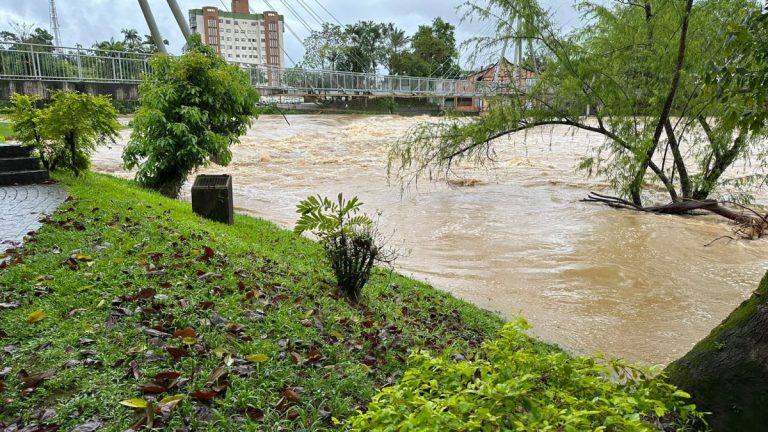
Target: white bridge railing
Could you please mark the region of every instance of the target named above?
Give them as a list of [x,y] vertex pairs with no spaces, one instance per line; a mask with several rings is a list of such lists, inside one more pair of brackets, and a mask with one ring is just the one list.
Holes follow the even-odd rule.
[[[279,93],[291,94],[399,96],[432,96],[455,97],[487,96],[505,92],[506,89],[493,82],[400,76],[293,68],[283,68],[238,63],[248,73],[253,86]],[[150,54],[73,47],[56,47],[41,45],[0,42],[0,79],[13,80],[74,81],[140,84],[142,74],[149,71]]]

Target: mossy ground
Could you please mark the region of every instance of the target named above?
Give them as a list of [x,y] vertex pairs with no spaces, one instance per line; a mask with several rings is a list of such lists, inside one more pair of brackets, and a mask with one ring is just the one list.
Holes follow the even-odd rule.
[[317,244],[265,221],[237,214],[233,227],[198,218],[187,203],[166,199],[120,179],[89,173],[84,178],[56,177],[69,189],[71,197],[21,249],[11,251],[0,273],[0,425],[51,424],[64,431],[91,421],[104,424],[100,430],[123,431],[136,421],[147,424],[150,410],[133,409],[119,403],[134,398],[154,403],[170,395],[183,395],[181,402],[155,405],[153,427],[168,430],[333,430],[333,418],[344,419],[365,406],[380,387],[396,382],[406,368],[405,359],[414,348],[469,353],[500,328],[502,319],[418,282],[378,268],[360,303],[354,306],[333,292],[331,273]]

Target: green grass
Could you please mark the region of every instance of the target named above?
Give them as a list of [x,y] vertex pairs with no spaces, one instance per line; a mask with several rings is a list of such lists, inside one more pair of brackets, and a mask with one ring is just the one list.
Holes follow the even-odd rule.
[[0,123],[0,142],[2,142],[6,141],[7,137],[12,134],[12,127],[11,123],[1,122]]
[[[200,219],[189,210],[191,205],[142,190],[130,182],[90,173],[83,179],[58,176],[72,196],[33,238],[8,256],[10,265],[0,269],[0,419],[0,429],[14,422],[26,425],[38,422],[40,410],[55,409],[55,414],[45,422],[66,430],[96,418],[106,431],[125,431],[144,410],[133,410],[119,402],[138,398],[153,402],[172,394],[185,397],[171,412],[156,414],[153,427],[169,431],[184,426],[190,430],[334,430],[333,418],[341,420],[364,408],[379,388],[396,382],[406,368],[405,359],[414,348],[469,354],[502,326],[502,319],[425,285],[381,269],[377,270],[359,305],[351,305],[332,291],[331,276],[318,245],[266,221],[238,215],[232,227]],[[179,372],[177,384],[156,396],[138,387],[152,382],[158,372]],[[21,377],[52,370],[54,375],[36,385]],[[208,402],[190,395],[217,387],[220,392]],[[165,348],[182,347],[189,353],[175,361]],[[172,336],[174,332],[188,328],[195,330],[192,339]],[[248,362],[246,356],[262,353],[268,359],[262,363]],[[30,323],[31,313],[42,310],[46,317]],[[211,376],[227,371],[227,377]]]

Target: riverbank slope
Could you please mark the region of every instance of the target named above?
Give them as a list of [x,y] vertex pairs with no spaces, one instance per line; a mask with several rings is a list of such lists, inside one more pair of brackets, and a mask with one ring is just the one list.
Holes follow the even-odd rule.
[[233,227],[200,219],[189,210],[190,205],[141,190],[130,182],[92,173],[81,179],[59,177],[72,196],[31,240],[10,255],[0,271],[0,365],[0,394],[5,402],[0,412],[0,424],[55,424],[63,431],[91,421],[103,423],[105,430],[124,430],[146,411],[119,404],[127,400],[159,401],[168,396],[181,395],[184,401],[165,403],[167,415],[155,415],[155,427],[227,430],[242,430],[243,422],[269,425],[269,429],[321,430],[334,427],[332,418],[342,419],[365,407],[378,388],[395,383],[401,377],[409,351],[415,347],[470,353],[503,324],[498,317],[418,282],[378,269],[359,305],[351,305],[334,293],[319,245],[263,220],[237,215]]

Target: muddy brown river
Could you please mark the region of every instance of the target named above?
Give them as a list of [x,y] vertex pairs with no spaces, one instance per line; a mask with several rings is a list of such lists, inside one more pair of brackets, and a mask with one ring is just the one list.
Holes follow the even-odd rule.
[[[397,183],[389,184],[386,171],[387,146],[425,117],[312,115],[289,117],[290,126],[279,116],[261,116],[234,150],[233,162],[228,168],[212,167],[202,172],[233,174],[236,210],[293,227],[296,203],[310,194],[359,196],[369,213],[382,210],[383,231],[393,233],[391,243],[411,252],[397,261],[398,270],[508,318],[519,313],[533,325],[533,335],[578,354],[602,353],[648,364],[665,364],[685,353],[751,293],[768,267],[767,241],[707,243],[730,232],[727,224],[716,218],[647,215],[579,202],[589,190],[608,191],[600,179],[588,179],[574,170],[578,157],[601,142],[598,136],[562,128],[545,128],[519,137],[497,140],[497,163],[484,169],[459,168],[458,173],[473,187],[423,182],[403,195]],[[120,167],[120,156],[128,131],[119,145],[101,149],[94,157],[95,170],[125,177],[132,176]],[[183,197],[189,199],[188,184]]]

